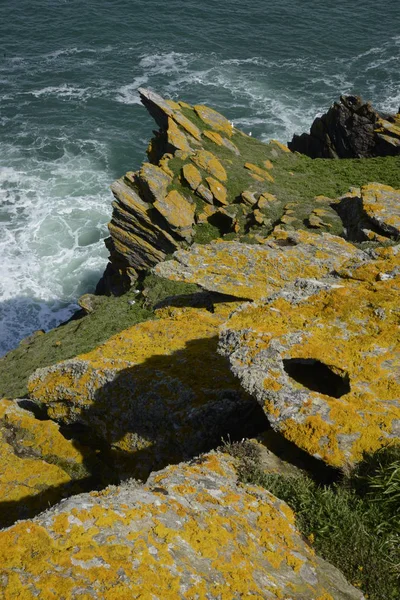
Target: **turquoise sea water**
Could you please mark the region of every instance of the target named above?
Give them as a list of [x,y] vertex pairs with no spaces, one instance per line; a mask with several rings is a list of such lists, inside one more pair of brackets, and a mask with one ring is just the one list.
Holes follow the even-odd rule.
[[70,316],[76,307],[75,301],[83,292],[92,291],[106,264],[107,254],[103,244],[112,201],[108,187],[114,178],[139,167],[154,125],[138,101],[137,87],[149,87],[165,96],[213,106],[245,131],[266,140],[272,137],[285,141],[308,128],[316,114],[323,112],[342,93],[359,93],[382,110],[397,111],[400,104],[400,0],[337,0],[333,2],[305,0],[225,0],[224,4],[213,1],[103,0],[1,0],[0,13],[0,355],[35,329],[53,327]]

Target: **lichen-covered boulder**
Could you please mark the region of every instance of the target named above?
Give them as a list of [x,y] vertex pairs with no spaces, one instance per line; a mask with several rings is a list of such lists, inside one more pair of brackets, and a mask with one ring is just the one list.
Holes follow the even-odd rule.
[[259,300],[267,297],[299,278],[309,278],[321,279],[328,276],[343,263],[351,258],[361,261],[368,259],[366,254],[341,238],[327,234],[316,235],[305,231],[287,232],[282,230],[276,233],[274,238],[269,238],[259,245],[244,244],[233,241],[217,241],[207,245],[193,245],[189,251],[179,250],[174,255],[174,260],[158,264],[154,270],[161,276],[169,279],[194,283],[206,289],[246,299]]
[[200,599],[237,600],[241,598],[311,600],[362,600],[362,593],[350,585],[336,568],[317,557],[296,529],[293,513],[288,506],[263,488],[238,484],[233,458],[212,453],[192,463],[173,466],[152,475],[144,487],[133,482],[124,485],[73,497],[31,521],[23,521],[0,533],[0,584],[4,600],[19,598],[49,600],[53,598],[73,599],[112,600],[133,598],[147,600],[189,600]]
[[372,240],[399,239],[400,235],[400,190],[387,185],[376,183],[370,183],[359,188],[353,188],[337,202],[336,209],[340,214],[348,232],[348,236],[352,239],[361,241],[366,240]]
[[46,405],[51,418],[66,424],[83,423],[92,429],[111,449],[118,468],[123,475],[147,476],[151,470],[192,456],[219,443],[222,437],[245,423],[251,428],[262,424],[264,417],[257,404],[241,390],[240,384],[230,372],[228,361],[217,354],[218,331],[226,316],[194,308],[166,309],[160,319],[141,323],[114,336],[91,352],[35,372],[29,382],[30,396]]
[[325,289],[304,298],[283,292],[265,305],[249,305],[238,311],[231,317],[221,335],[220,352],[230,359],[232,370],[239,378],[244,388],[256,398],[267,415],[272,427],[307,452],[333,466],[338,467],[358,462],[364,453],[373,451],[393,440],[400,443],[400,340],[399,317],[400,277],[366,284],[351,282],[332,289]]
[[49,420],[37,420],[31,412],[20,407],[16,401],[1,399],[0,407],[0,528],[8,525],[18,519],[34,515],[68,495],[88,489],[80,486],[78,481],[88,480],[91,475],[91,467],[94,467],[94,455],[86,448],[63,437],[57,424]]

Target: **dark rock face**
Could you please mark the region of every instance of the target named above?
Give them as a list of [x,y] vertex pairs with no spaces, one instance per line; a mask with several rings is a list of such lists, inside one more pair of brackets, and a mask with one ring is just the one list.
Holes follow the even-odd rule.
[[357,158],[393,155],[400,154],[400,112],[395,115],[382,115],[375,110],[369,102],[364,103],[359,96],[341,96],[339,103],[334,103],[327,113],[315,119],[308,134],[294,135],[288,146],[292,151],[296,151],[314,158]]

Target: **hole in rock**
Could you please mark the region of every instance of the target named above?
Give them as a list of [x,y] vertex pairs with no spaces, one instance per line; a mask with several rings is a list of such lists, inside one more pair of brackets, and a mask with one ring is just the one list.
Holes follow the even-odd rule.
[[343,371],[342,373],[336,372],[326,365],[318,360],[312,359],[303,359],[298,358],[294,359],[284,359],[283,363],[286,373],[294,380],[310,390],[334,397],[338,398],[350,392],[350,386],[348,374]]

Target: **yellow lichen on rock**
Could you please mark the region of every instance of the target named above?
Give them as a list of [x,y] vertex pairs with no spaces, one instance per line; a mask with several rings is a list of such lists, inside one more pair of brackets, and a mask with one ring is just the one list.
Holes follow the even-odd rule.
[[161,263],[156,266],[156,272],[164,277],[174,280],[196,283],[206,289],[243,298],[255,300],[265,298],[299,278],[320,278],[327,277],[331,271],[352,257],[363,258],[364,254],[341,238],[327,234],[318,235],[299,231],[290,233],[280,230],[276,232],[276,240],[269,238],[261,245],[251,245],[234,242],[214,242],[208,245],[195,245],[188,251],[180,250],[174,254],[174,260]]
[[220,161],[211,152],[204,150],[198,150],[190,159],[199,167],[206,171],[211,175],[215,177],[221,181],[227,181],[227,176],[226,172]]
[[[351,282],[329,290],[322,290],[304,298],[281,295],[265,306],[249,307],[234,314],[228,323],[220,348],[230,358],[233,370],[240,378],[245,389],[251,390],[267,413],[273,427],[302,449],[336,467],[361,460],[364,452],[372,452],[392,440],[400,441],[400,340],[398,312],[399,279],[392,279],[368,285]],[[271,369],[275,374],[271,383]]]
[[186,163],[182,168],[182,174],[186,182],[187,182],[191,189],[195,191],[198,188],[202,181],[202,176],[198,169],[191,163]]
[[192,150],[189,144],[186,136],[177,125],[173,119],[168,118],[168,123],[167,136],[169,145],[176,149],[181,150],[185,152],[190,153]]
[[166,219],[170,228],[181,236],[187,239],[191,238],[193,234],[192,226],[194,222],[195,205],[187,200],[176,190],[171,190],[164,199],[157,200],[154,204],[154,208]]
[[60,500],[68,491],[72,494],[74,481],[87,477],[89,473],[84,463],[90,454],[87,449],[81,448],[63,437],[57,424],[51,421],[38,420],[29,412],[23,409],[14,401],[4,399],[0,401],[0,504],[9,506],[0,516],[0,527],[10,524],[16,519],[31,515]]
[[[205,309],[183,308],[171,311],[168,316],[136,325],[114,336],[92,352],[35,372],[28,383],[31,396],[47,405],[50,417],[65,423],[82,422],[93,428],[117,453],[123,453],[135,475],[146,476],[150,470],[181,459],[186,453],[192,455],[203,450],[212,441],[219,443],[222,423],[234,422],[252,400],[244,393],[230,371],[226,360],[216,355],[219,328],[226,315],[212,314]],[[224,402],[224,411],[218,410],[218,404],[226,395],[230,400]]]
[[195,105],[194,109],[199,118],[208,126],[214,131],[221,132],[230,137],[233,135],[233,127],[229,120],[222,115],[216,111],[206,106],[202,105]]
[[251,171],[251,175],[255,178],[260,181],[265,180],[270,182],[274,182],[274,178],[271,176],[269,172],[264,169],[263,169],[252,163],[247,162],[244,164],[244,168]]
[[218,204],[225,205],[225,206],[229,204],[227,197],[227,191],[225,187],[221,183],[215,179],[211,177],[206,177],[206,181],[214,197]]
[[318,597],[327,598],[328,591],[334,590],[336,600],[362,600],[362,594],[347,583],[339,571],[316,557],[295,526],[292,510],[262,487],[238,485],[234,459],[225,455],[212,453],[191,464],[173,466],[152,475],[144,487],[133,482],[101,491],[74,497],[34,520],[21,522],[0,533],[0,578],[4,600],[39,598],[43,600],[86,598],[96,600],[123,600],[130,598],[161,600],[187,600],[213,598],[228,600],[235,598],[313,600]]

